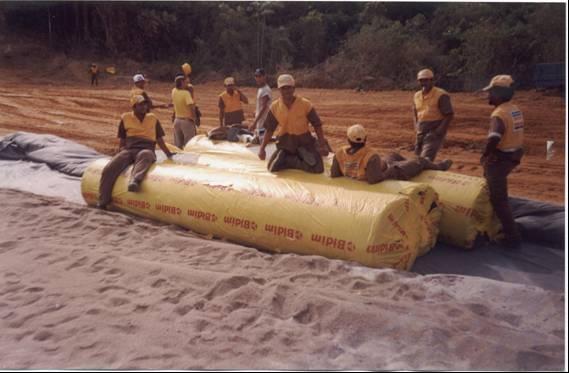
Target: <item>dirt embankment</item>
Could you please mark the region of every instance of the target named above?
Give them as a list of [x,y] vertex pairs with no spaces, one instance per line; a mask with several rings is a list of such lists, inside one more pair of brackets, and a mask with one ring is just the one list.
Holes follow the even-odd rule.
[[[55,134],[85,144],[110,155],[116,148],[116,132],[119,115],[129,109],[128,99],[131,82],[126,76],[111,77],[107,75],[102,76],[98,87],[90,87],[86,70],[71,63],[66,70],[69,75],[47,74],[33,75],[14,68],[0,68],[0,135],[16,131],[24,131]],[[334,149],[344,144],[346,127],[359,122],[367,128],[371,144],[383,152],[400,151],[407,156],[414,139],[411,113],[412,91],[392,91],[359,93],[347,90],[308,89],[298,88],[297,93],[311,99],[325,124],[325,133]],[[564,99],[532,91],[516,92],[515,101],[524,113],[526,124],[525,156],[520,167],[513,172],[509,179],[511,195],[564,204],[565,191],[565,145],[566,131]],[[453,93],[452,100],[456,115],[439,158],[453,158],[452,172],[481,176],[483,170],[479,164],[480,153],[486,138],[489,115],[492,109],[483,95],[471,93]],[[203,114],[201,133],[211,129],[218,124],[217,96],[223,89],[222,82],[214,82],[195,86],[197,101]],[[169,102],[172,84],[151,81],[147,89],[154,101],[161,103]],[[173,142],[171,110],[155,109],[167,133],[166,141]],[[252,120],[254,111],[255,87],[243,87],[242,91],[250,98],[250,104],[245,106],[247,119]],[[545,160],[546,140],[554,140],[556,152],[552,160]],[[276,88],[272,96],[279,97]]]

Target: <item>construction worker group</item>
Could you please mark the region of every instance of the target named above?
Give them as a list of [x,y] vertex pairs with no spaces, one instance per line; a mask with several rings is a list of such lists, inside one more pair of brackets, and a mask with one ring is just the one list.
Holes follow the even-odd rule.
[[[323,156],[327,156],[331,149],[324,135],[323,124],[311,101],[295,93],[295,79],[289,74],[281,74],[276,81],[281,96],[273,101],[264,68],[257,68],[254,73],[257,88],[255,118],[251,125],[246,125],[243,104],[250,102],[245,94],[239,90],[233,77],[227,77],[224,81],[225,90],[218,96],[219,126],[208,132],[210,139],[236,141],[244,134],[254,144],[260,144],[257,155],[262,161],[267,158],[267,144],[276,140],[276,149],[269,157],[267,166],[270,173],[288,169],[297,169],[312,173],[324,173]],[[435,161],[438,152],[443,144],[454,114],[449,93],[434,85],[435,77],[431,69],[423,69],[416,75],[420,88],[413,97],[413,121],[416,135],[413,158],[406,159],[396,152],[382,157],[378,151],[367,144],[368,137],[365,128],[357,123],[347,129],[347,145],[337,150],[333,156],[330,177],[347,177],[373,184],[389,179],[408,180],[425,170],[447,171],[452,166],[452,160]],[[104,208],[110,203],[113,184],[123,170],[134,163],[127,190],[137,192],[145,174],[156,159],[154,150],[157,143],[169,159],[174,155],[163,141],[164,131],[157,117],[150,111],[154,108],[173,107],[174,143],[181,150],[196,135],[200,114],[195,102],[194,86],[190,83],[191,66],[186,62],[175,78],[171,96],[172,104],[156,106],[145,91],[145,77],[141,74],[134,75],[130,99],[132,111],[122,115],[119,125],[120,150],[104,169],[100,184],[99,207]],[[488,92],[488,103],[496,108],[491,114],[487,141],[480,161],[487,181],[491,202],[503,228],[504,238],[501,242],[504,246],[514,248],[520,246],[521,240],[508,203],[507,176],[520,162],[523,155],[524,122],[522,112],[511,102],[514,92],[512,76],[498,75],[482,90]]]

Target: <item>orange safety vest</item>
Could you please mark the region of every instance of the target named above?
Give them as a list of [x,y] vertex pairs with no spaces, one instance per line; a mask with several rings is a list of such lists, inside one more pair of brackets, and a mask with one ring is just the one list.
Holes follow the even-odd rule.
[[240,99],[240,95],[238,92],[234,91],[233,95],[231,95],[225,91],[218,96],[223,100],[225,106],[224,109],[225,113],[235,112],[238,111],[243,110],[242,108],[242,104]]
[[123,114],[122,114],[121,118],[123,122],[126,131],[127,137],[134,137],[143,138],[152,141],[156,141],[156,125],[158,121],[157,117],[151,113],[147,113],[144,118],[142,122],[137,118],[134,112],[128,112]]
[[311,103],[308,99],[298,96],[297,95],[290,109],[285,104],[282,100],[282,98],[275,100],[271,105],[270,110],[277,121],[279,125],[279,135],[291,134],[292,135],[301,135],[310,132],[308,116],[313,107]]
[[505,126],[505,131],[501,138],[500,142],[498,143],[497,148],[502,151],[508,152],[517,150],[521,148],[523,144],[524,134],[524,121],[522,113],[517,106],[509,102],[507,102],[500,105],[492,112],[491,117],[497,117],[501,119]]
[[335,154],[338,164],[343,175],[352,178],[359,180],[366,180],[366,171],[367,165],[371,157],[375,155],[379,156],[379,152],[376,149],[365,146],[352,154],[347,153],[351,146],[344,146]]
[[440,111],[438,103],[441,96],[449,94],[443,89],[437,87],[433,87],[429,93],[425,95],[423,94],[422,90],[415,93],[414,98],[414,104],[417,114],[417,118],[418,122],[427,122],[440,120],[444,119],[444,115]]

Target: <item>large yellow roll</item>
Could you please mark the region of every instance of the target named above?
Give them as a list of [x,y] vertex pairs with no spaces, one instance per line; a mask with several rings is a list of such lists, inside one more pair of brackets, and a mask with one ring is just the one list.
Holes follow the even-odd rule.
[[[113,189],[113,206],[119,210],[186,227],[203,234],[209,234],[272,251],[319,255],[334,258],[356,261],[371,267],[387,267],[409,270],[413,264],[425,239],[422,235],[425,230],[426,219],[419,206],[404,194],[379,193],[371,187],[360,189],[351,180],[341,179],[338,184],[329,179],[296,171],[286,171],[287,175],[264,173],[240,173],[196,165],[187,165],[166,161],[152,166],[145,178],[138,193],[127,192],[126,174],[120,176]],[[82,181],[82,194],[89,205],[96,205],[101,172],[108,160],[97,160],[85,171]],[[425,196],[436,195],[428,186],[422,186]]]
[[[422,218],[431,221],[422,227],[429,232],[423,232],[420,255],[426,253],[436,242],[438,233],[441,241],[465,248],[472,248],[476,239],[480,235],[495,239],[500,228],[499,222],[495,216],[490,202],[486,183],[483,178],[438,171],[425,171],[408,182],[387,180],[373,186],[373,190],[378,192],[408,195],[417,204],[426,210]],[[204,136],[196,136],[186,146],[184,150],[188,153],[193,154],[197,164],[234,171],[266,173],[266,164],[258,160],[255,148],[247,148],[245,144],[213,141]],[[349,188],[368,188],[365,183],[350,180],[343,182],[334,179],[333,184]],[[328,174],[331,163],[331,155],[324,163]],[[417,188],[418,183],[428,184],[432,189]],[[322,178],[330,178],[326,175],[318,175]],[[438,203],[440,208],[432,208]]]

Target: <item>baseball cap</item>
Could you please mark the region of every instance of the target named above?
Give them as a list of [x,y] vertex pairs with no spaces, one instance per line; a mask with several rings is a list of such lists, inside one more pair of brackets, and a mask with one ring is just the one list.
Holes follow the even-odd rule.
[[277,84],[278,88],[280,88],[286,86],[290,86],[294,87],[295,86],[295,82],[293,77],[289,74],[283,74],[278,77]]
[[183,74],[179,74],[175,76],[175,80],[174,80],[175,82],[182,79],[185,79],[185,76]]
[[255,71],[254,75],[257,76],[265,76],[265,70],[262,68],[257,68]]
[[492,78],[488,86],[487,86],[482,89],[483,91],[487,91],[494,87],[505,87],[509,88],[514,82],[513,78],[509,75],[497,75]]
[[133,76],[133,81],[136,83],[141,81],[145,81],[145,79],[143,75],[141,74],[137,74]]
[[359,124],[355,124],[348,128],[347,132],[347,136],[350,141],[354,143],[364,143],[367,135],[365,130],[363,126]]
[[417,75],[417,80],[424,79],[433,79],[434,77],[434,73],[429,69],[424,69],[420,71],[419,71]]
[[227,77],[226,79],[225,77],[224,84],[225,86],[234,85],[235,85],[235,81],[233,77]]

